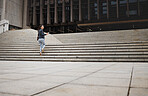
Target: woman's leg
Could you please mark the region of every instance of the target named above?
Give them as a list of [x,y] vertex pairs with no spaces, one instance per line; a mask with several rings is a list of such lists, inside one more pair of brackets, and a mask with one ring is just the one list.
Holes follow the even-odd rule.
[[42,40],[40,38],[38,41],[40,45],[40,56],[42,52]]
[[43,45],[42,49],[46,48],[45,47],[45,39],[43,39]]

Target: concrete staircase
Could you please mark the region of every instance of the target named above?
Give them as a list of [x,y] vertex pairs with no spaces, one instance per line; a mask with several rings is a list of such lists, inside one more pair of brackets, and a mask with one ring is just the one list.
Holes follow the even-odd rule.
[[[39,46],[36,40],[37,32],[33,30],[21,30],[17,31],[13,31],[5,33],[0,36],[1,37],[0,48],[0,60],[15,61],[47,61],[66,62],[148,62],[148,42],[146,37],[145,40],[141,41],[141,40],[136,41],[132,41],[124,42],[126,41],[111,42],[111,38],[108,42],[100,42],[94,39],[93,43],[86,43],[81,41],[81,43],[73,42],[70,45],[69,40],[67,44],[65,41],[66,38],[63,39],[65,43],[63,43],[62,38],[58,39],[57,39],[55,35],[49,35],[46,39],[47,44],[45,50],[45,54],[44,52],[42,56],[39,56]],[[14,37],[9,38],[10,33],[13,33],[14,36]],[[15,35],[14,34],[19,34],[19,36]],[[86,35],[88,33],[82,33]],[[79,39],[75,37],[77,41]],[[28,36],[27,34],[32,34]],[[50,39],[52,41],[47,41]],[[59,34],[58,37],[60,37]]]

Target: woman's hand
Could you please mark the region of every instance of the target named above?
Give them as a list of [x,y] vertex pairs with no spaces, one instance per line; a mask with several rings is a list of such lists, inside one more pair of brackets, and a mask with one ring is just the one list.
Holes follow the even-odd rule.
[[44,32],[44,34],[48,35],[49,33]]

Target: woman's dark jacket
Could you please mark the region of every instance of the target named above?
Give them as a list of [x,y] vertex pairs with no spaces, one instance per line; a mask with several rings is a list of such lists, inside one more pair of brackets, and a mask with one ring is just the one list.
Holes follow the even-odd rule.
[[47,34],[44,34],[43,30],[41,28],[38,32],[38,35],[39,39],[42,38],[44,39],[46,37],[43,37]]

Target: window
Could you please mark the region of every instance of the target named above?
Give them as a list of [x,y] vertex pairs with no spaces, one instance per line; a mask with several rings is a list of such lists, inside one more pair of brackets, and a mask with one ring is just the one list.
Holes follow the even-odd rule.
[[137,2],[137,0],[129,0],[129,3],[133,3]]
[[99,16],[100,20],[105,21],[103,20],[107,20],[107,0],[100,0],[99,5],[100,3],[99,7],[100,11],[99,12]]
[[106,15],[107,13],[106,9],[104,12],[103,10],[103,14]]
[[97,3],[94,3],[94,7],[97,7]]
[[137,10],[130,10],[129,13],[129,15],[137,15]]
[[120,0],[120,2],[118,3],[122,4],[126,4],[127,2],[127,0]]
[[147,20],[148,16],[148,0],[139,0],[140,8],[140,15],[142,18],[146,18]]
[[50,4],[54,4],[54,0],[50,0]]
[[66,22],[70,22],[70,4],[69,0],[65,0],[65,14]]
[[73,16],[74,21],[78,21],[79,19],[79,0],[73,0],[73,14],[74,18]]
[[107,5],[106,1],[105,3],[102,3],[102,6],[106,6]]
[[103,7],[103,14],[107,14],[107,7]]
[[117,17],[117,1],[115,0],[110,0],[109,3],[110,4],[109,7],[109,14],[110,20],[115,20]]
[[59,0],[57,1],[59,5],[60,4],[62,3],[62,0]]
[[122,20],[124,20],[128,18],[127,12],[128,14],[127,9],[127,0],[119,0],[119,18]]
[[98,5],[97,0],[90,0],[90,16],[91,20],[97,20],[98,9]]
[[82,0],[82,20],[88,20],[88,0]]
[[144,2],[148,0],[146,0],[139,0],[139,2]]
[[111,1],[111,5],[116,5],[117,2],[115,1]]
[[57,5],[57,9],[58,13],[57,11],[58,15],[58,23],[61,23],[62,21],[62,8],[63,10],[62,5],[62,0],[58,0],[57,3],[58,7]]

